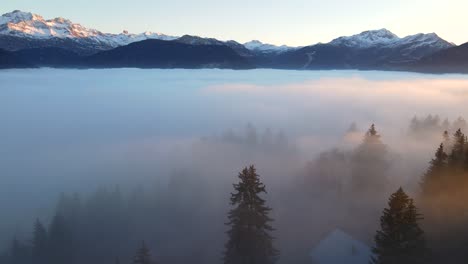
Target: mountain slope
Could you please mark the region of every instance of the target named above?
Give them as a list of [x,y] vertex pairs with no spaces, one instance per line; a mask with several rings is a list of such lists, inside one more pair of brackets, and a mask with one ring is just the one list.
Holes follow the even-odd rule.
[[424,57],[419,61],[403,69],[408,70],[413,70],[426,72],[443,73],[468,73],[468,43],[459,46],[453,47],[449,49],[443,50],[429,56]]
[[295,48],[284,45],[280,46],[278,46],[270,44],[263,43],[260,41],[256,40],[252,40],[243,44],[247,49],[257,53],[281,53]]
[[0,48],[12,51],[24,49],[51,47],[57,47],[71,50],[82,55],[89,55],[104,50],[109,50],[113,48],[148,39],[172,40],[187,44],[196,45],[225,45],[234,49],[242,56],[251,57],[256,53],[281,53],[291,48],[284,46],[277,46],[256,41],[249,42],[244,45],[234,41],[222,41],[212,38],[203,38],[196,36],[185,35],[180,38],[159,33],[149,32],[138,34],[131,34],[126,31],[119,34],[111,34],[88,28],[61,17],[47,20],[41,16],[36,14],[17,10],[0,16]]
[[158,33],[147,32],[139,34],[130,34],[125,31],[120,34],[115,34],[103,33],[97,30],[87,28],[63,18],[58,18],[46,20],[40,15],[15,10],[0,17],[0,47],[12,51],[28,48],[57,47],[68,49],[84,55],[94,53],[98,51],[111,49],[113,48],[148,39],[155,39],[172,40],[177,38]]
[[29,62],[27,63],[36,67],[53,67],[57,68],[70,67],[75,67],[81,64],[82,57],[75,53],[69,50],[60,48],[50,47],[43,48],[26,49],[14,52],[15,56],[16,56],[23,61]]
[[120,47],[108,51],[104,51],[88,57],[84,61],[84,66],[104,68],[113,67],[161,68],[219,68],[248,69],[253,67],[250,63],[229,47],[222,45],[193,45],[173,41],[153,40],[147,40]]
[[382,29],[378,30],[373,30],[365,31],[355,35],[349,36],[345,36],[339,37],[333,40],[329,44],[335,46],[342,46],[354,48],[359,48],[359,49],[390,45],[398,41],[399,37],[386,29]]
[[454,45],[442,39],[433,33],[429,34],[419,34],[400,38],[386,29],[366,31],[359,34],[351,36],[337,38],[326,44],[318,44],[286,52],[278,55],[274,60],[273,67],[285,68],[289,69],[293,68],[310,69],[394,69],[404,65],[413,63],[424,57],[449,48],[453,47]]
[[[158,33],[147,32],[139,34],[131,34],[125,31],[120,34],[110,34],[87,28],[63,18],[45,19],[39,15],[17,10],[0,16],[0,48],[14,53],[4,53],[4,65],[14,65],[17,60],[20,67],[27,65],[54,67],[85,67],[89,65],[103,67],[162,67],[166,68],[177,67],[200,68],[206,67],[239,68],[322,69],[355,69],[398,70],[402,69],[419,70],[426,68],[436,71],[441,70],[447,71],[457,69],[463,65],[465,60],[463,54],[463,47],[457,47],[441,38],[434,33],[413,35],[401,38],[386,29],[371,30],[350,36],[339,37],[326,44],[321,43],[304,47],[275,46],[255,40],[242,44],[232,40],[228,41],[185,35],[179,38]],[[148,40],[157,40],[166,42],[149,42],[153,45],[141,44]],[[136,51],[139,47],[143,51]],[[142,52],[149,52],[145,56]]]
[[0,69],[20,68],[24,68],[33,67],[33,65],[21,59],[20,57],[13,53],[2,49],[0,49]]

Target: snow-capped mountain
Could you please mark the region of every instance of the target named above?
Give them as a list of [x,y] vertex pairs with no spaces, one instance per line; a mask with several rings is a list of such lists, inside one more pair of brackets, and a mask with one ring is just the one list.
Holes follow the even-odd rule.
[[422,34],[424,33],[420,33],[418,34],[412,35],[402,38],[398,41],[398,45],[402,46],[405,45],[412,45],[413,47],[430,46],[441,49],[449,48],[455,46],[454,44],[446,41],[438,36],[438,35],[434,33]]
[[399,37],[386,29],[382,29],[378,30],[371,30],[362,32],[362,33],[350,36],[344,36],[337,38],[333,40],[329,43],[330,45],[351,47],[356,48],[367,48],[375,46],[384,45],[388,45],[393,43],[399,40]]
[[173,40],[178,38],[179,37],[170,36],[160,33],[150,32],[148,31],[143,33],[137,34],[132,34],[127,32],[129,31],[123,31],[122,33],[118,34],[106,34],[108,42],[117,47],[118,46],[122,46],[127,45],[131,43],[149,39],[169,40]]
[[197,36],[187,35],[185,35],[175,40],[178,42],[193,45],[225,45],[225,43],[219,40],[212,38],[205,38]]
[[401,38],[387,29],[381,29],[377,30],[373,30],[365,31],[356,35],[339,37],[333,40],[328,44],[336,46],[342,46],[361,49],[372,48],[378,47],[379,48],[395,48],[403,46],[411,46],[411,48],[416,48],[425,46],[434,48],[435,49],[445,49],[454,46],[454,45],[444,40],[434,33],[424,34],[420,33],[415,35],[412,35]]
[[233,40],[225,41],[221,41],[214,38],[205,38],[197,36],[187,35],[185,35],[173,41],[177,42],[192,45],[207,45],[222,46],[226,46],[232,49],[237,52],[240,56],[245,57],[252,57],[255,55],[243,45]]
[[454,44],[448,42],[433,33],[427,34],[417,34],[401,38],[386,29],[365,31],[356,35],[340,37],[335,39],[328,43],[312,45],[282,55],[275,61],[287,68],[318,69],[391,69],[401,67],[401,65],[414,63],[422,58],[446,49],[452,48]]
[[294,49],[293,47],[285,46],[287,45],[278,46],[270,44],[262,43],[261,41],[257,40],[252,40],[252,41],[244,43],[243,45],[248,49],[252,51],[267,53],[279,53]]
[[279,46],[263,43],[257,40],[255,40],[242,44],[237,42],[233,40],[225,41],[221,41],[217,39],[213,38],[205,38],[197,36],[185,35],[175,40],[178,42],[194,45],[225,45],[230,47],[236,50],[244,50],[244,53],[247,53],[249,51],[265,53],[279,53],[295,48],[284,45]]
[[174,40],[178,42],[193,45],[225,45],[231,47],[245,57],[253,56],[252,51],[264,53],[278,53],[291,49],[287,46],[277,46],[256,41],[249,42],[244,45],[232,40],[228,41],[222,41],[212,38],[204,38],[196,36],[186,35],[179,37],[166,35],[161,33],[147,32],[138,34],[134,34],[124,31],[119,34],[104,33],[95,29],[87,28],[62,17],[46,20],[41,16],[33,13],[16,10],[0,16],[0,47],[11,51],[29,48],[56,47],[69,49],[84,55],[91,54],[102,50],[106,50],[149,39],[156,39],[170,41]]
[[131,34],[126,31],[118,34],[103,33],[95,29],[90,29],[64,18],[57,18],[46,20],[42,16],[32,13],[17,10],[5,14],[0,17],[0,36],[16,38],[24,38],[31,40],[43,41],[54,39],[60,43],[71,40],[78,42],[83,41],[89,44],[94,43],[98,50],[103,50],[113,48],[148,39],[173,40],[178,37],[168,36],[160,33],[148,32],[137,34]]
[[[97,55],[96,58],[101,58],[99,66],[116,66],[110,62],[118,61],[120,66],[125,66],[125,62],[134,65],[159,65],[147,58],[164,58],[167,62],[164,67],[184,62],[183,67],[205,67],[202,65],[218,65],[225,55],[225,65],[245,65],[263,68],[314,69],[398,69],[406,65],[415,65],[414,63],[439,52],[451,49],[456,46],[444,40],[434,33],[412,35],[401,38],[387,29],[371,30],[350,36],[343,36],[324,44],[320,43],[304,47],[277,46],[255,40],[242,44],[233,40],[225,41],[188,35],[177,37],[159,33],[147,32],[134,34],[124,31],[119,34],[104,33],[95,29],[88,28],[64,18],[45,19],[39,15],[17,10],[0,16],[0,52],[4,52],[3,57],[11,61],[19,61],[24,65],[66,67],[89,65],[86,60],[90,56]],[[140,61],[129,61],[125,58],[119,58],[124,54],[144,55]],[[210,61],[205,60],[216,52],[216,60]],[[168,54],[161,54],[159,49],[164,49]],[[185,58],[181,57],[180,51],[189,52],[184,54]],[[146,53],[141,53],[143,46]]]

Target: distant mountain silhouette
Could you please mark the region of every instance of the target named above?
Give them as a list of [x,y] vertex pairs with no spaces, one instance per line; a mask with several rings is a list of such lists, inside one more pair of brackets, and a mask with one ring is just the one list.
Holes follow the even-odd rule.
[[424,57],[419,61],[407,67],[406,70],[413,70],[425,72],[442,73],[468,73],[468,43],[440,51],[429,56]]
[[312,45],[278,54],[272,61],[272,67],[291,69],[380,69],[384,70],[393,69],[398,69],[404,65],[408,65],[418,61],[424,57],[453,47],[453,45],[442,39],[435,34],[417,34],[403,38],[399,38],[388,30],[382,29],[383,30],[366,31],[359,34],[347,37],[341,37],[334,40],[329,43]]
[[173,41],[155,40],[144,40],[144,41],[132,43],[126,46],[119,47],[108,51],[104,51],[90,56],[83,59],[83,66],[103,68],[112,67],[162,68],[220,68],[243,69],[253,68],[254,66],[232,49],[224,45],[195,45],[182,43]]
[[76,67],[81,64],[82,57],[75,53],[69,50],[60,48],[50,47],[44,48],[25,49],[15,52],[14,54],[23,61],[27,61],[31,65],[39,67]]
[[467,44],[458,47],[433,33],[425,34],[421,33],[404,37],[400,37],[386,29],[368,30],[354,35],[338,37],[327,43],[322,43],[301,47],[278,46],[255,40],[242,44],[234,40],[224,41],[218,39],[187,35],[181,37],[166,35],[162,33],[148,32],[133,34],[126,31],[118,34],[105,33],[95,29],[84,27],[65,18],[46,19],[37,14],[16,10],[0,16],[0,68],[52,67],[108,68],[119,67],[160,68],[219,68],[240,69],[263,68],[316,70],[331,69],[392,70],[400,70],[426,72],[468,72]]
[[34,67],[34,65],[29,63],[28,62],[23,60],[18,56],[15,53],[6,51],[2,49],[0,49],[0,69],[17,68],[23,68]]

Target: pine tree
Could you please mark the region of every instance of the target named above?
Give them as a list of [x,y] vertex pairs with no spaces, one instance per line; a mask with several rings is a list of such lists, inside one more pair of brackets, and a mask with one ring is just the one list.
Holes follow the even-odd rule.
[[271,232],[274,230],[270,223],[274,220],[268,216],[272,208],[266,207],[266,201],[260,197],[260,194],[266,193],[266,186],[261,182],[254,166],[250,166],[243,169],[238,176],[240,180],[238,184],[233,184],[235,192],[231,194],[230,203],[234,208],[229,212],[227,225],[231,227],[227,233],[229,237],[225,246],[224,259],[224,264],[272,264],[277,260],[279,253],[273,246],[273,239]]
[[441,143],[435,154],[435,157],[431,160],[430,165],[427,171],[424,175],[421,185],[423,193],[423,195],[432,195],[436,192],[440,190],[440,188],[444,185],[443,180],[443,174],[447,172],[447,162],[448,156],[445,152],[443,143],[442,145]]
[[449,142],[450,138],[449,134],[447,130],[446,129],[443,133],[443,136],[444,144]]
[[465,135],[461,132],[461,129],[458,129],[454,135],[453,138],[453,146],[451,152],[449,156],[449,163],[450,167],[456,171],[458,171],[463,167],[463,163],[465,160],[465,151],[466,139]]
[[153,262],[152,263],[150,252],[144,241],[143,240],[142,245],[138,250],[137,253],[134,258],[133,263],[134,264],[152,264]]
[[366,137],[365,139],[367,140],[372,139],[376,140],[380,139],[380,135],[378,135],[377,130],[375,128],[375,124],[372,124],[368,131],[366,133]]
[[362,142],[354,152],[352,158],[352,172],[351,170],[352,177],[351,188],[357,193],[363,194],[365,191],[380,192],[384,190],[388,180],[383,173],[389,166],[388,155],[388,151],[386,145],[381,140],[381,136],[377,131],[373,123],[366,133]]
[[424,234],[418,223],[422,218],[414,204],[413,200],[406,195],[402,188],[400,188],[389,197],[388,208],[384,209],[383,214],[380,219],[381,230],[378,230],[375,236],[375,247],[372,249],[374,254],[371,259],[371,263],[376,264],[410,264],[427,263],[427,249],[425,243]]
[[43,224],[37,219],[34,225],[33,237],[32,242],[32,251],[33,263],[36,264],[45,264],[49,263],[47,258],[48,256],[47,252],[48,248],[47,246],[48,240],[47,235],[47,231]]

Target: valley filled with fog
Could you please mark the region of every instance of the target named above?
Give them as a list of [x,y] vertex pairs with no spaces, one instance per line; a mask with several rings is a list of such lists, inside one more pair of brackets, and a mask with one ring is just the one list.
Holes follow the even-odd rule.
[[[101,243],[103,252],[113,251],[116,255],[99,254],[99,263],[112,263],[117,257],[126,264],[141,240],[146,241],[156,259],[162,259],[161,263],[218,263],[222,256],[230,194],[238,174],[244,167],[254,164],[267,190],[265,198],[272,209],[275,245],[281,252],[279,263],[307,263],[308,253],[327,233],[339,227],[357,239],[371,245],[389,195],[401,187],[418,202],[421,179],[443,138],[444,130],[452,135],[459,129],[466,133],[468,128],[464,119],[468,114],[468,75],[432,75],[397,72],[359,71],[207,70],[149,70],[133,69],[87,70],[30,69],[0,71],[0,256],[14,237],[29,241],[36,217],[47,225],[52,220],[59,201],[79,199],[88,205],[118,191],[132,215],[131,224],[119,223],[129,229],[119,237],[108,238],[109,243]],[[367,156],[360,152],[365,135],[373,123],[384,146]],[[375,180],[374,174],[381,177],[375,185],[366,185]],[[95,234],[113,234],[112,229]],[[123,244],[115,243],[121,238],[126,238]]]

